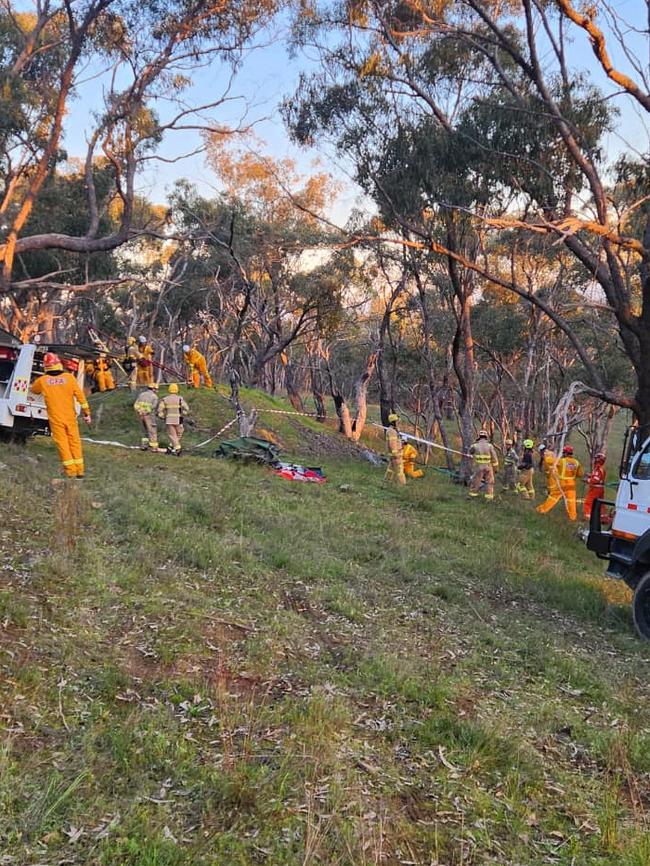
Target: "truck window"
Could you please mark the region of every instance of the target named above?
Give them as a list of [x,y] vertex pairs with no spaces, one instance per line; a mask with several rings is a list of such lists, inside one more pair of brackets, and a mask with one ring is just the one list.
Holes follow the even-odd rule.
[[650,479],[650,441],[649,441],[635,463],[633,471],[633,476],[637,479],[642,480],[646,480]]

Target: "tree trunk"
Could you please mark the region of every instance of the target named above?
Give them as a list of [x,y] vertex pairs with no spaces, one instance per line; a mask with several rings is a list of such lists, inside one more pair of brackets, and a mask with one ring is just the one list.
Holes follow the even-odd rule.
[[312,361],[310,368],[310,375],[311,389],[316,411],[316,420],[322,423],[326,420],[326,407],[324,395],[324,387],[322,375],[320,368],[315,368]]
[[356,415],[351,431],[351,438],[355,441],[359,441],[364,428],[367,415],[367,388],[376,364],[378,353],[373,351],[368,359],[366,369],[357,381],[355,391]]
[[252,435],[257,421],[257,410],[253,409],[250,415],[246,415],[239,398],[239,388],[240,376],[233,368],[230,375],[231,395],[230,400],[236,412],[239,436],[244,437]]
[[353,439],[352,430],[352,423],[349,409],[345,400],[341,394],[337,392],[332,394],[339,421],[339,432],[344,434],[349,439]]
[[284,367],[285,381],[285,386],[289,401],[294,409],[299,412],[305,412],[304,404],[296,384],[293,365],[290,361],[282,359]]

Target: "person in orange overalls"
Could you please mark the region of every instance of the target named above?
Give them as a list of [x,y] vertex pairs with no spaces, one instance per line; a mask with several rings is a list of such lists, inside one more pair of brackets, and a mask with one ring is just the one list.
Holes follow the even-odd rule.
[[208,369],[206,360],[203,354],[186,343],[183,347],[184,358],[189,367],[187,384],[196,389],[200,388],[202,377],[205,387],[211,388],[213,384]]
[[56,354],[47,352],[44,357],[44,366],[45,374],[36,379],[31,386],[32,394],[43,395],[47,409],[49,428],[57,449],[66,477],[80,479],[84,477],[84,460],[76,413],[75,400],[80,404],[85,423],[90,424],[91,420],[89,405],[74,376],[68,372],[64,372],[60,358]]
[[146,337],[141,336],[138,338],[139,352],[137,362],[137,384],[149,386],[154,383],[154,376],[153,363],[154,349],[147,341]]
[[418,452],[416,448],[409,443],[403,445],[402,454],[404,475],[413,478],[421,478],[424,474],[421,469],[416,468],[416,463],[418,456]]
[[562,457],[557,460],[554,466],[547,476],[549,480],[549,492],[546,500],[535,509],[540,513],[548,513],[563,498],[569,519],[574,522],[577,518],[576,489],[576,479],[583,477],[583,469],[578,460],[574,458],[572,445],[566,445],[563,450]]
[[115,390],[115,384],[111,369],[111,363],[105,352],[101,352],[95,366],[95,379],[100,392]]
[[595,455],[593,468],[591,473],[586,479],[588,486],[587,493],[583,505],[583,516],[586,521],[590,520],[593,504],[596,499],[603,499],[605,491],[606,470],[605,465],[605,456],[601,451]]

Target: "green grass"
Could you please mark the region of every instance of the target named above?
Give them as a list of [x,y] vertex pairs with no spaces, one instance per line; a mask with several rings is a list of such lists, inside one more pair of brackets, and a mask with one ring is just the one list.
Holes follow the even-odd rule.
[[[650,652],[632,633],[627,590],[600,577],[602,566],[577,540],[559,510],[544,518],[521,501],[467,502],[463,491],[433,472],[402,490],[382,485],[382,470],[338,453],[335,433],[323,455],[292,416],[262,416],[261,425],[275,434],[293,457],[324,464],[330,482],[324,486],[292,484],[259,469],[196,456],[174,457],[87,445],[88,480],[79,486],[50,487],[58,468],[50,441],[2,449],[4,506],[0,560],[0,861],[11,864],[72,862],[93,866],[194,866],[343,864],[561,864],[565,866],[646,866],[650,859],[646,814],[650,797]],[[106,397],[96,437],[138,443],[129,394]],[[226,400],[203,391],[189,396],[201,430],[187,435],[191,446],[232,416]],[[262,408],[285,408],[281,400],[246,392]],[[323,434],[322,426],[307,418],[304,427]]]

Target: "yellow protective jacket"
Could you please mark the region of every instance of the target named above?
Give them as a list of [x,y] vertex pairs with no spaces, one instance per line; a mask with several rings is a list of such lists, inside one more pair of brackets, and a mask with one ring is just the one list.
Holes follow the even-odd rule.
[[402,455],[402,443],[398,431],[393,427],[388,427],[385,432],[385,438],[388,452],[391,457],[397,457]]
[[187,364],[192,368],[203,369],[207,368],[207,363],[205,358],[201,352],[194,348],[191,348],[189,352],[184,353],[184,358]]
[[183,397],[177,394],[170,394],[161,399],[158,405],[158,417],[164,420],[167,425],[176,426],[183,423],[183,418],[190,413],[189,407]]
[[575,489],[576,485],[576,479],[583,477],[583,468],[578,460],[572,456],[560,457],[556,465],[557,478],[562,489],[567,490]]
[[133,408],[139,416],[153,414],[158,406],[158,396],[152,389],[146,389],[139,394],[133,405]]
[[139,354],[138,361],[139,365],[143,367],[147,367],[151,365],[152,359],[154,354],[154,350],[152,346],[147,343],[143,348],[139,350]]
[[546,448],[542,461],[542,468],[546,476],[547,487],[549,491],[558,489],[557,467],[556,466],[558,459],[554,452],[553,452]]
[[493,445],[485,439],[481,438],[470,447],[470,454],[476,466],[483,466],[490,465],[496,470],[499,464],[497,454]]
[[44,396],[49,421],[55,424],[76,422],[76,414],[75,399],[79,404],[84,415],[89,415],[89,405],[74,376],[67,372],[49,372],[34,381],[31,387],[32,393]]

